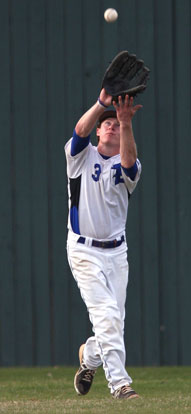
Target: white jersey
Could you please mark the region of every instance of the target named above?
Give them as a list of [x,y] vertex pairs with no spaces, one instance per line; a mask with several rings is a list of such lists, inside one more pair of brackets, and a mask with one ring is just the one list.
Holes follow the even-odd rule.
[[65,144],[65,149],[67,161],[68,187],[69,199],[69,206],[68,229],[83,236],[99,240],[112,240],[121,236],[125,231],[127,217],[129,196],[135,188],[140,177],[141,169],[141,164],[137,158],[137,164],[138,170],[134,182],[127,176],[121,167],[121,162],[119,154],[105,160],[99,153],[97,148],[90,143],[80,152],[74,156],[71,156],[71,139]]

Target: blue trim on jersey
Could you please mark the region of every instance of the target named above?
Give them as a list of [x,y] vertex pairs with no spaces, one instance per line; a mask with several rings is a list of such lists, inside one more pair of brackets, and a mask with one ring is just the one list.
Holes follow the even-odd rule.
[[108,159],[112,157],[104,155],[100,153],[99,153],[102,157],[103,158],[107,160]]
[[80,234],[79,223],[78,210],[76,206],[73,206],[70,210],[70,220],[73,232],[79,234]]
[[75,130],[74,128],[73,135],[73,136],[71,144],[71,156],[74,156],[81,152],[81,151],[87,147],[90,141],[90,135],[87,137],[85,137],[83,138],[77,135]]
[[135,178],[138,170],[137,164],[135,161],[135,163],[132,167],[128,168],[126,168],[122,166],[122,168],[125,174],[129,177],[130,177],[130,178],[133,182]]

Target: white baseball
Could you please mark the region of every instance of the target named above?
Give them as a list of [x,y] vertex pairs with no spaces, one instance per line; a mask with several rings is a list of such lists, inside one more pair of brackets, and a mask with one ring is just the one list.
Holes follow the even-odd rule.
[[107,8],[109,9],[105,10],[104,15],[104,19],[109,23],[111,23],[117,20],[118,16],[118,13],[116,9],[112,8]]

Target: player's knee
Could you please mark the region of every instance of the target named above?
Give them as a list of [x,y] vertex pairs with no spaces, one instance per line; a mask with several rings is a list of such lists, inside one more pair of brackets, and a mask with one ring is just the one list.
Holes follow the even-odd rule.
[[108,310],[106,307],[104,311],[103,309],[102,317],[100,318],[99,325],[99,329],[102,333],[102,335],[110,336],[113,335],[121,335],[121,332],[123,328],[123,323],[120,316],[120,312],[117,310],[113,311],[113,309],[109,308]]

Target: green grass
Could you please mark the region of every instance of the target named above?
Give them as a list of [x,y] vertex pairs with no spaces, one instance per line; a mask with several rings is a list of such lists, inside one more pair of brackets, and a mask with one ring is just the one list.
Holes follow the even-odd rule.
[[73,379],[76,369],[73,367],[52,367],[50,368],[0,368],[0,413],[15,413],[24,414],[33,413],[38,414],[42,413],[51,414],[115,414],[121,413],[126,414],[153,414],[157,413],[166,414],[182,414],[187,413],[191,414],[191,367],[156,367],[128,368],[128,372],[134,379],[133,386],[140,396],[140,399],[130,400],[114,400],[110,395],[104,375],[103,370],[100,368],[96,374],[94,383],[90,392],[84,397],[78,396],[73,389]]

